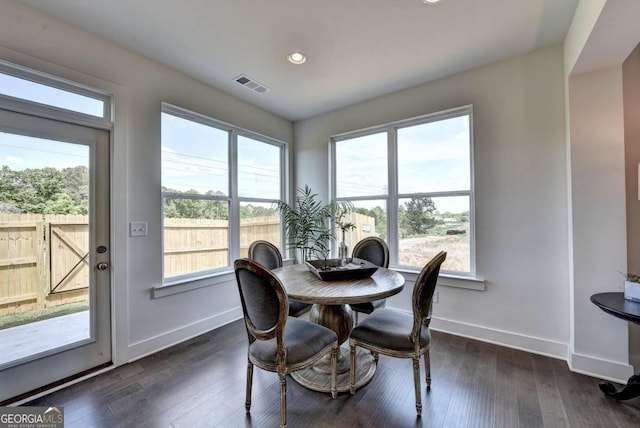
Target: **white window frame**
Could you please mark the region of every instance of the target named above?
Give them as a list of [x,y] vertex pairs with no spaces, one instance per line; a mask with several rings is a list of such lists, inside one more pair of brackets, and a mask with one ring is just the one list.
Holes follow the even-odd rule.
[[[229,206],[228,233],[228,265],[223,267],[168,277],[164,277],[164,238],[162,242],[162,282],[163,286],[179,285],[184,283],[208,278],[228,273],[233,271],[232,261],[240,257],[240,206],[241,202],[270,203],[275,203],[279,200],[238,196],[238,137],[241,136],[278,147],[280,151],[280,200],[285,200],[288,178],[287,162],[288,145],[284,142],[263,135],[171,104],[163,102],[161,106],[161,112],[228,132],[228,147],[229,187],[227,196],[213,195],[189,195],[174,193],[162,192],[162,229],[164,235],[164,201],[165,197],[176,198],[221,201],[227,202]],[[284,242],[281,225],[281,248]]]
[[[475,278],[476,272],[475,227],[475,206],[473,112],[472,105],[461,107],[363,129],[334,135],[330,139],[330,189],[331,199],[336,202],[345,201],[356,201],[385,200],[387,205],[387,242],[390,254],[390,264],[392,268],[408,272],[416,272],[421,270],[413,266],[399,265],[399,240],[398,236],[399,224],[398,212],[399,200],[418,196],[427,197],[469,196],[470,244],[470,272],[465,272],[441,270],[444,273],[463,278]],[[467,115],[469,116],[470,189],[466,190],[414,193],[398,193],[398,163],[397,131],[400,129]],[[336,167],[336,145],[342,141],[382,132],[387,132],[387,148],[388,194],[351,197],[347,196],[337,198]]]
[[95,99],[103,102],[103,108],[102,117],[95,116],[76,111],[68,110],[64,108],[20,98],[14,97],[0,93],[0,103],[4,109],[20,113],[36,115],[40,117],[72,123],[100,129],[111,129],[113,121],[113,98],[111,94],[85,85],[35,70],[0,60],[0,73],[8,75],[68,92]]

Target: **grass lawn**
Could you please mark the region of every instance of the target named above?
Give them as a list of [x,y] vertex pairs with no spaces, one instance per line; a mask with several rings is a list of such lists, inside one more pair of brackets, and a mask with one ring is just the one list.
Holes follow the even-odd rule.
[[[470,245],[469,222],[461,222],[459,223],[451,223],[443,225],[439,225],[430,230],[428,234],[401,238],[399,244],[400,248],[399,261],[401,265],[407,265],[421,268],[433,257],[440,251],[447,251],[447,258],[442,267],[443,270],[466,272],[470,271]],[[464,234],[448,235],[446,234],[447,230],[465,230]]]
[[0,330],[8,328],[22,325],[51,318],[88,310],[89,306],[88,301],[83,301],[47,308],[40,310],[14,314],[2,315],[0,317]]

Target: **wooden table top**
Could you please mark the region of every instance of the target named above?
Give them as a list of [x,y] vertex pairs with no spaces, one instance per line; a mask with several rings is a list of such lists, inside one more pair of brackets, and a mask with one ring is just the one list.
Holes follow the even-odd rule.
[[369,278],[328,281],[323,281],[310,272],[307,266],[302,264],[297,264],[276,269],[272,271],[280,280],[284,286],[290,299],[306,303],[314,303],[328,305],[336,305],[368,302],[388,297],[399,293],[404,287],[404,277],[397,272],[384,268],[380,268]]

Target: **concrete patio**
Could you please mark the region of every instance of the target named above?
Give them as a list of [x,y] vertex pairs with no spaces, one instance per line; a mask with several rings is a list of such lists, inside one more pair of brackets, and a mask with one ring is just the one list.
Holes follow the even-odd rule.
[[0,367],[14,361],[20,360],[35,354],[41,353],[89,338],[90,330],[90,323],[89,310],[67,315],[0,330]]

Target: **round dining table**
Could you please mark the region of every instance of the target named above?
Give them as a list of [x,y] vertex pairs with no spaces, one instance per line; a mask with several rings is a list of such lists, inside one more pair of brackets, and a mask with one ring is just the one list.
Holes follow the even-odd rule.
[[[339,344],[343,344],[349,336],[354,324],[353,314],[349,304],[368,302],[388,297],[400,293],[404,287],[404,277],[397,272],[380,267],[369,277],[365,278],[322,280],[311,272],[308,266],[300,263],[275,269],[272,271],[282,283],[290,300],[313,304],[309,319],[336,332]],[[290,375],[300,384],[315,391],[331,392],[331,376],[330,359],[327,357],[311,367],[294,372]],[[375,373],[377,361],[368,350],[357,348],[356,389],[369,382]],[[349,391],[349,378],[350,362],[348,344],[339,349],[337,374],[337,388],[339,392]]]

